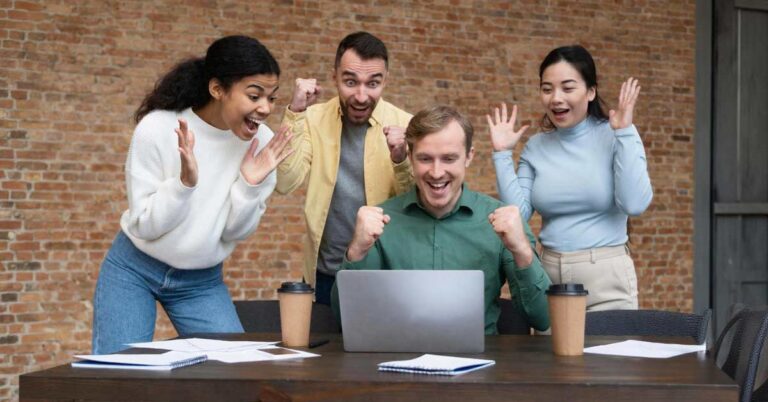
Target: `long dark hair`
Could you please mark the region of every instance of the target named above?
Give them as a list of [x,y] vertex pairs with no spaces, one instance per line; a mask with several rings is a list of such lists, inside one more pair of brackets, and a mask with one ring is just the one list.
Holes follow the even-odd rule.
[[154,89],[146,96],[135,113],[135,119],[137,123],[146,115],[154,110],[167,110],[180,111],[189,107],[198,108],[207,104],[212,99],[208,86],[211,79],[217,79],[224,89],[228,90],[232,84],[247,76],[262,74],[280,75],[279,65],[267,48],[254,38],[236,35],[221,38],[213,42],[207,50],[205,57],[191,58],[183,61],[175,66],[156,82]]
[[[550,52],[541,63],[539,71],[540,83],[544,72],[548,67],[559,62],[564,61],[570,64],[573,68],[577,70],[586,83],[587,89],[594,88],[595,92],[595,98],[588,103],[587,115],[592,117],[600,121],[608,120],[608,116],[605,110],[605,103],[600,96],[598,90],[596,67],[593,59],[590,53],[583,47],[579,45],[558,47]],[[547,115],[545,113],[540,122],[542,128],[548,132],[556,128]]]

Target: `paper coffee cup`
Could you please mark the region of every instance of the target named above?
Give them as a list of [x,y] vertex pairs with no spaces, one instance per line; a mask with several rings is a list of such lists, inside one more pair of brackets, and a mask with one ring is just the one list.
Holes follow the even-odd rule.
[[311,319],[311,314],[314,290],[309,284],[298,282],[284,282],[277,291],[279,300],[282,341],[283,345],[291,347],[303,347],[308,346],[309,340],[309,334]]
[[565,283],[567,284],[553,284],[546,292],[548,299],[553,348],[554,354],[564,356],[577,356],[583,354],[584,342],[587,291],[582,284]]

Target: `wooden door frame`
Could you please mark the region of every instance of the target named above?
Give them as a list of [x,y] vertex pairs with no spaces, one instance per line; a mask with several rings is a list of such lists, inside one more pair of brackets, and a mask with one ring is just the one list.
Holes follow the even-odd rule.
[[711,221],[712,196],[711,190],[712,172],[711,168],[712,158],[712,124],[713,100],[712,96],[713,76],[713,11],[714,7],[713,0],[696,0],[696,34],[695,63],[696,67],[695,88],[695,119],[694,154],[695,164],[694,181],[695,185],[694,198],[694,252],[693,281],[694,285],[693,304],[694,312],[701,312],[708,308],[713,308],[711,276],[712,272]]

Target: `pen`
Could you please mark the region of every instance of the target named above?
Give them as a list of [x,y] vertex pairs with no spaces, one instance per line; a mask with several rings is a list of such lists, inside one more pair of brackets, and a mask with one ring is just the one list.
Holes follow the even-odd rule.
[[323,340],[319,340],[313,341],[308,344],[308,348],[315,348],[323,345],[328,343],[330,341],[327,339],[321,339]]

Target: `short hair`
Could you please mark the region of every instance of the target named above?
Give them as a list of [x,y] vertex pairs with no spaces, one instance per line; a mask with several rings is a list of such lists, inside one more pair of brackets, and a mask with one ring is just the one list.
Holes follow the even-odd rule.
[[339,44],[336,54],[334,67],[338,69],[342,57],[345,52],[350,49],[354,50],[359,57],[364,60],[379,59],[383,59],[388,70],[388,52],[384,43],[377,37],[367,32],[361,31],[347,35]]
[[437,132],[448,126],[452,121],[456,121],[460,125],[464,132],[465,136],[465,146],[467,155],[472,147],[473,127],[471,123],[466,117],[450,106],[438,105],[420,111],[411,119],[406,129],[405,136],[410,150],[413,150],[414,143],[426,136]]

